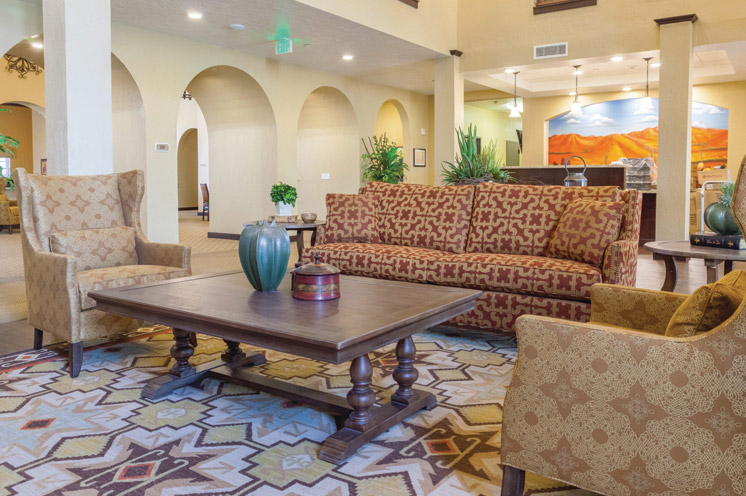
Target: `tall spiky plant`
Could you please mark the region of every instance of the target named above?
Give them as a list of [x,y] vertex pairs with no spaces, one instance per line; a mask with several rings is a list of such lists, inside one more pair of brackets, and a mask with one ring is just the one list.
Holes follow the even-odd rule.
[[718,203],[722,204],[730,209],[735,188],[735,184],[732,180],[721,184],[719,193],[718,194]]
[[444,161],[442,165],[442,175],[444,184],[462,184],[486,181],[498,181],[503,182],[510,179],[509,174],[503,170],[500,164],[502,157],[498,158],[497,145],[492,139],[489,144],[483,148],[480,154],[477,149],[477,127],[470,123],[465,134],[461,127],[456,130],[459,147],[459,154],[456,158],[455,163]]

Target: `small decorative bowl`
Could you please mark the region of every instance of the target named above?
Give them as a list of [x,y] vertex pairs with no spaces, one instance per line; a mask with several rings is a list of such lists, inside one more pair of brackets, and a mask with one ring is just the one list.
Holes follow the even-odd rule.
[[314,223],[317,217],[317,213],[301,213],[301,219],[302,219],[304,223]]

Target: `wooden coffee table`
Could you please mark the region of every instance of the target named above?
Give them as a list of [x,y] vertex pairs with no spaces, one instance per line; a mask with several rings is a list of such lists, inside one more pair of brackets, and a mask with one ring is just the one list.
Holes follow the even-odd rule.
[[[255,292],[241,272],[228,274],[205,275],[90,293],[99,310],[132,317],[173,327],[175,343],[170,351],[175,363],[168,374],[152,380],[143,389],[142,398],[159,399],[177,389],[210,377],[294,400],[309,406],[333,413],[340,429],[322,443],[319,458],[339,464],[354,454],[362,445],[421,409],[436,405],[435,395],[412,387],[419,375],[414,366],[416,351],[411,335],[473,309],[480,291],[449,287],[379,280],[341,275],[341,299],[322,302],[302,301],[291,298],[289,275],[276,293]],[[307,358],[337,364],[351,360],[350,372],[352,387],[346,398],[292,384],[252,372],[248,368],[265,362],[264,354],[243,352],[238,343],[245,343]],[[371,387],[372,367],[368,353],[395,341],[398,364],[392,375],[399,386],[388,404],[377,407],[375,393]],[[194,367],[188,362],[194,351],[189,338],[191,332],[198,332],[225,340],[227,347],[220,360]]]

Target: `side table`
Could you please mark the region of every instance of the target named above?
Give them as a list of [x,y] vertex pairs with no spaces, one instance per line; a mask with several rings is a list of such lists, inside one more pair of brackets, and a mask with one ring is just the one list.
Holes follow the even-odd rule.
[[[316,242],[317,228],[325,223],[321,222],[307,223],[285,223],[277,222],[277,225],[284,227],[288,231],[296,231],[296,245],[298,252],[298,259],[295,264],[295,267],[302,265],[302,255],[304,248],[304,237],[303,233],[307,231],[311,231],[311,246],[315,246]],[[255,224],[256,220],[251,222],[244,223],[244,226]]]

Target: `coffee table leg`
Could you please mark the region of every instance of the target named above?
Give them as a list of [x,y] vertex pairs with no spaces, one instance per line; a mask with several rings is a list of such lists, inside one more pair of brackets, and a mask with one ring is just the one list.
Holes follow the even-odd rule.
[[665,280],[663,286],[661,290],[666,291],[673,292],[677,284],[678,276],[678,269],[675,258],[670,255],[661,255],[663,256],[666,268],[666,273]]
[[719,278],[719,260],[705,259],[703,264],[706,266],[707,278],[707,282],[708,284],[716,282]]
[[366,354],[353,360],[350,369],[351,380],[353,384],[353,388],[349,392],[347,396],[347,401],[353,409],[345,423],[346,427],[362,432],[368,429],[372,416],[369,410],[375,403],[376,395],[371,387],[372,371],[372,366],[368,355]]
[[246,356],[244,352],[241,349],[238,342],[228,340],[224,340],[227,346],[226,350],[225,350],[221,356],[222,360],[229,363],[234,361],[234,360],[242,358]]
[[170,351],[172,356],[176,361],[169,373],[173,376],[180,377],[185,377],[194,374],[194,369],[189,363],[189,358],[194,354],[194,349],[191,343],[191,332],[176,328],[172,329],[175,342]]
[[417,379],[419,374],[413,364],[416,356],[416,350],[412,337],[406,337],[398,342],[396,348],[396,353],[398,361],[398,365],[393,373],[393,377],[399,386],[397,390],[391,397],[392,402],[404,404],[408,404],[415,394],[413,386]]
[[728,274],[729,273],[733,270],[733,261],[731,260],[725,260],[724,263],[724,275]]

